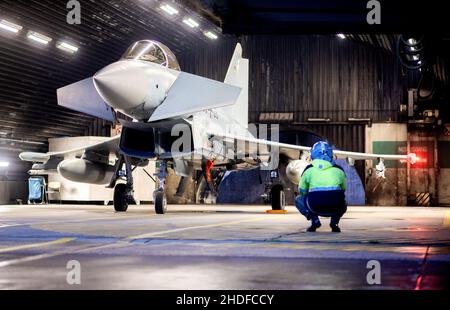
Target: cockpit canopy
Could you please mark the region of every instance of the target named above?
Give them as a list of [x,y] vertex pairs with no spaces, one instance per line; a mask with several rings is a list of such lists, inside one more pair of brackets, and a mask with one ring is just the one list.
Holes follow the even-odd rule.
[[126,51],[121,60],[128,60],[132,59],[137,60],[150,62],[175,70],[180,71],[180,67],[178,62],[175,56],[171,50],[163,44],[159,42],[150,40],[143,40],[135,43]]

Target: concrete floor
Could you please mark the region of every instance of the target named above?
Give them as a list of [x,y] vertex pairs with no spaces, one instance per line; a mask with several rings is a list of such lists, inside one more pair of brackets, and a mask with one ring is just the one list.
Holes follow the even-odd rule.
[[[0,289],[246,289],[448,289],[450,273],[450,208],[351,207],[341,223],[342,234],[330,233],[327,219],[323,219],[323,227],[316,233],[305,233],[308,223],[291,207],[287,215],[266,215],[264,206],[170,206],[170,213],[163,216],[155,215],[150,206],[131,207],[127,214],[115,214],[110,206],[0,206]],[[381,285],[368,285],[366,278],[369,271],[366,265],[369,260],[378,260],[381,265]],[[74,259],[81,264],[81,285],[68,285],[66,264]]]

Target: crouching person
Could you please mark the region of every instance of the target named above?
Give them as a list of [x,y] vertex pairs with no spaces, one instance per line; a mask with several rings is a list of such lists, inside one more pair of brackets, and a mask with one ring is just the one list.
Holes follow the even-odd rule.
[[347,210],[345,198],[346,178],[344,171],[340,166],[336,165],[333,159],[333,151],[327,142],[318,142],[312,148],[311,153],[312,165],[308,166],[303,173],[299,186],[300,195],[296,199],[296,206],[302,215],[312,222],[311,226],[306,230],[309,232],[314,232],[322,225],[318,216],[327,217],[331,217],[330,226],[333,232],[340,232],[339,223],[340,220]]

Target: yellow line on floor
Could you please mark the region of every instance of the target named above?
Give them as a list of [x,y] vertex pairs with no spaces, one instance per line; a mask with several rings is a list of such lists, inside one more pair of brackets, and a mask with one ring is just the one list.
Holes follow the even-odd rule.
[[257,217],[259,218],[254,218],[245,220],[237,221],[226,222],[215,224],[211,224],[205,225],[195,226],[180,228],[169,230],[154,232],[128,237],[127,239],[142,239],[154,237],[171,233],[186,231],[207,228],[213,228],[225,226],[235,225],[243,223],[254,222],[261,221],[273,218],[275,217]]
[[24,250],[34,248],[45,247],[53,245],[68,243],[69,242],[75,240],[75,238],[62,238],[53,241],[40,243],[27,244],[18,246],[2,248],[0,248],[0,253],[14,252],[15,251]]
[[446,227],[450,227],[450,211],[446,211],[444,217],[443,226]]

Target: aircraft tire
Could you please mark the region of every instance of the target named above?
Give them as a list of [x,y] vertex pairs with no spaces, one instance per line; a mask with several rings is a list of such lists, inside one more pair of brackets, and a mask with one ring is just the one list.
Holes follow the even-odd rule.
[[276,186],[272,189],[271,194],[271,198],[272,210],[285,210],[286,203],[285,194],[285,193],[282,187],[280,186]]
[[117,184],[114,191],[114,208],[116,212],[126,212],[128,208],[127,186],[126,184]]
[[167,211],[167,198],[164,192],[160,191],[157,191],[155,195],[155,210],[156,214],[165,214]]

